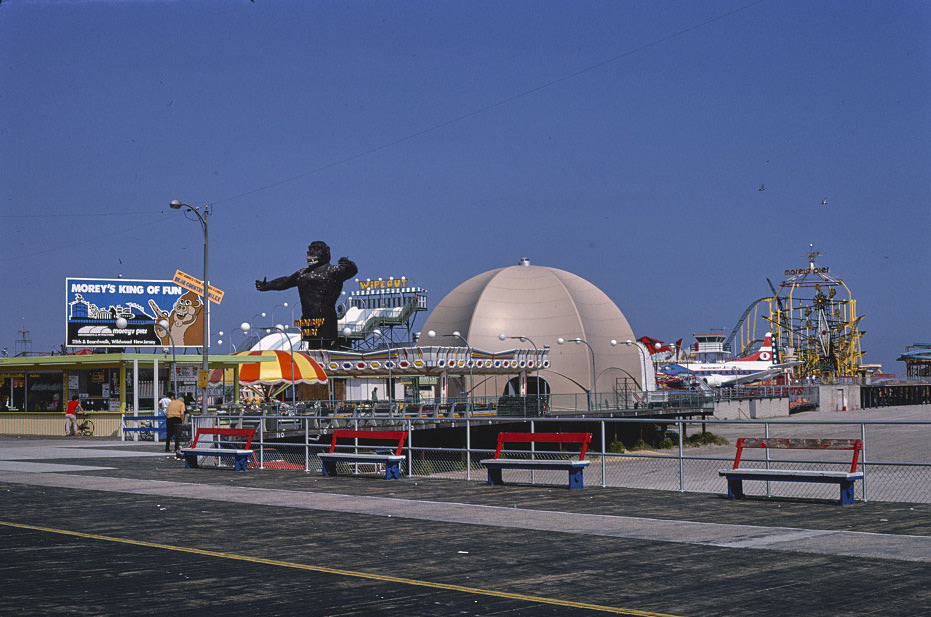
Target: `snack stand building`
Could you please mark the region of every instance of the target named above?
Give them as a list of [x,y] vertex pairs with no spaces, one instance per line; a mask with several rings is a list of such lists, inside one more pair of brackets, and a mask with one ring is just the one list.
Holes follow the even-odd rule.
[[[203,356],[142,353],[90,353],[67,355],[27,356],[0,359],[0,434],[59,435],[63,433],[62,414],[68,400],[77,395],[84,411],[93,412],[98,435],[117,435],[120,424],[120,416],[125,413],[151,413],[156,409],[158,400],[169,390],[175,390],[179,396],[198,396],[198,378]],[[210,368],[224,369],[226,384],[232,386],[233,397],[238,396],[238,367],[249,359],[227,355],[209,355]],[[208,404],[221,404],[223,385],[208,392]],[[173,365],[177,367],[173,380],[171,369]]]

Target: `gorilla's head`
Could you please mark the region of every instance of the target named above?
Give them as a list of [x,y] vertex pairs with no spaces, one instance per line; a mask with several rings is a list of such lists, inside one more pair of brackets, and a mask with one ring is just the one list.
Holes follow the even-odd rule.
[[312,268],[324,264],[328,264],[331,258],[329,246],[325,242],[321,241],[314,241],[308,246],[307,257],[307,261],[308,267]]

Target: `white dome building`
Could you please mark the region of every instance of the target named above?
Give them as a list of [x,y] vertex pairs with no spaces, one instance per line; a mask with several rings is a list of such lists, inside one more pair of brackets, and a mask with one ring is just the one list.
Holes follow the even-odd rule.
[[[469,279],[450,292],[433,310],[423,326],[417,346],[461,346],[463,342],[451,334],[457,331],[470,347],[491,352],[520,348],[549,348],[549,368],[540,370],[540,393],[556,395],[577,395],[584,399],[591,390],[594,374],[596,406],[602,401],[614,403],[617,391],[644,391],[644,375],[648,384],[653,380],[651,363],[645,361],[646,353],[635,344],[625,345],[625,341],[636,341],[632,330],[623,314],[610,298],[589,282],[571,273],[553,268],[530,265],[528,260],[522,259],[519,265],[489,271]],[[484,376],[481,383],[476,379],[474,396],[497,396],[516,393],[515,383],[491,376]],[[536,380],[529,380],[527,394],[537,394]],[[426,333],[435,332],[432,338]]]

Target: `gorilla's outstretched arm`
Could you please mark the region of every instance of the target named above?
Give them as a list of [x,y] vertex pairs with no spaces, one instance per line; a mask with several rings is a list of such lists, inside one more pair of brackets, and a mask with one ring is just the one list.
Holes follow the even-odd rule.
[[267,282],[267,277],[260,280],[255,280],[256,289],[259,291],[274,290],[284,290],[298,285],[298,276],[300,272],[298,272],[291,275],[277,278]]
[[339,273],[343,281],[347,280],[358,273],[358,269],[355,263],[346,257],[339,257],[338,263]]

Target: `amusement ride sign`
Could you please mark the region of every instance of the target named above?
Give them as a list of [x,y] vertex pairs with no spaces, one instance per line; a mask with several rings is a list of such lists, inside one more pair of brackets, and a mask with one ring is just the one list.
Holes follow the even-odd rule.
[[360,290],[396,290],[405,288],[408,280],[406,277],[394,278],[396,277],[390,277],[386,280],[381,278],[375,280],[371,279],[362,280],[358,280]]

